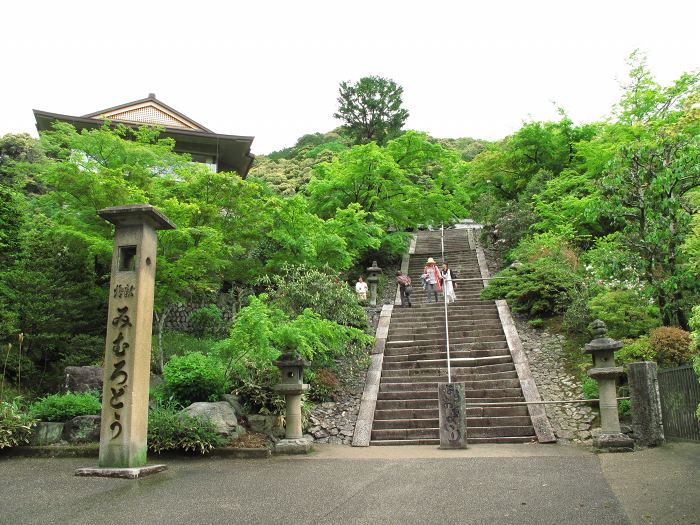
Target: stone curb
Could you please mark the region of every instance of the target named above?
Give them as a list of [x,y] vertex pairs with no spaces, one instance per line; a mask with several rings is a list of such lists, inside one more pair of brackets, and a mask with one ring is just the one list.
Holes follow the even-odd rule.
[[375,337],[375,347],[372,352],[371,363],[366,375],[365,385],[355,426],[352,443],[352,447],[365,447],[369,446],[381,375],[384,351],[389,326],[394,305],[383,305]]
[[[14,447],[0,451],[0,459],[6,457],[70,458],[79,457],[97,458],[99,453],[99,445],[94,445],[57,447],[51,446],[25,447]],[[201,454],[182,452],[167,452],[160,454],[148,454],[149,459],[178,458],[186,458],[195,459],[212,457],[238,459],[256,459],[267,458],[271,456],[270,448],[229,448],[221,447],[212,449],[208,454]]]
[[[522,389],[524,398],[528,402],[543,401],[530,370],[528,359],[525,353],[506,300],[496,300],[495,302],[503,329]],[[532,424],[540,443],[552,443],[557,441],[543,405],[527,405]],[[477,243],[476,251],[480,272],[485,286],[487,286],[490,275],[483,250]]]

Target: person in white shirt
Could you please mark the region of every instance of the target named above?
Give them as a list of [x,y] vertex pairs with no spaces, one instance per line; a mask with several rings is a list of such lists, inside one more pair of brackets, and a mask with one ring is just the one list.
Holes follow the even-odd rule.
[[362,276],[360,276],[355,286],[357,295],[358,295],[358,299],[362,302],[366,301],[367,299],[368,285],[364,280]]

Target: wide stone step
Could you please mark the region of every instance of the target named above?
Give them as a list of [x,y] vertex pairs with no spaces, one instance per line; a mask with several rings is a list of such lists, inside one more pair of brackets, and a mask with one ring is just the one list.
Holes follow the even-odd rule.
[[[377,409],[374,414],[375,420],[404,419],[435,419],[439,417],[439,410],[436,403],[432,403],[435,406],[423,408],[407,408]],[[466,413],[467,417],[484,418],[528,417],[528,411],[526,406],[513,406],[511,407],[466,407]]]
[[[509,416],[507,417],[466,417],[466,424],[468,429],[476,428],[531,427],[530,416]],[[388,419],[377,419],[375,415],[373,426],[373,430],[398,429],[423,428],[439,428],[439,416],[434,418]]]
[[[474,327],[465,329],[457,328],[450,328],[449,334],[450,340],[454,340],[455,343],[460,342],[475,342],[480,338],[503,335],[503,331],[501,326],[488,326],[482,327]],[[397,341],[410,342],[433,341],[446,341],[444,330],[442,333],[434,332],[425,332],[427,333],[418,332],[411,335],[403,334],[393,335],[390,329],[387,344]]]
[[[442,324],[436,323],[431,326],[426,326],[425,324],[417,325],[406,324],[402,326],[390,326],[389,333],[390,337],[416,336],[445,335],[444,319]],[[467,319],[458,323],[450,322],[449,329],[449,334],[456,334],[462,332],[466,332],[485,329],[497,329],[502,327],[500,320],[488,318],[479,320]]]
[[[467,444],[503,444],[526,443],[536,441],[536,436],[506,436],[479,438],[475,438],[467,436]],[[370,440],[370,446],[392,446],[415,445],[432,445],[436,446],[440,444],[439,439],[426,439],[384,440]]]
[[[399,330],[425,328],[444,328],[444,315],[435,319],[425,315],[417,319],[392,318],[390,325],[392,331]],[[487,321],[501,321],[495,308],[493,312],[477,313],[466,313],[463,315],[448,315],[448,320],[452,326],[455,322],[459,326],[477,326]]]
[[[402,370],[426,368],[446,367],[446,359],[439,360],[430,360],[408,361],[389,363],[384,363],[383,369],[387,370]],[[451,362],[451,366],[480,366],[494,364],[499,364],[512,363],[511,355],[507,355],[500,355],[471,358],[457,358],[462,360],[461,362],[456,360]]]
[[[503,350],[508,349],[507,342],[497,337],[470,343],[450,344],[450,351],[452,358],[459,357],[481,357],[489,355],[504,355]],[[393,345],[385,348],[385,357],[391,356],[408,355],[415,356],[407,360],[413,359],[426,358],[430,359],[429,355],[438,352],[442,354],[446,354],[446,344],[428,344],[426,345]],[[441,355],[440,358],[446,358],[446,355]],[[490,353],[491,349],[496,352]]]
[[[519,387],[516,370],[510,371],[491,373],[469,374],[461,372],[464,368],[452,367],[453,382],[479,382],[484,383],[492,381],[510,380],[515,379]],[[390,383],[432,383],[447,382],[446,367],[445,373],[430,375],[414,374],[399,376],[388,376],[382,373],[381,383],[389,384]]]
[[[471,439],[504,437],[532,437],[536,439],[533,426],[505,426],[501,427],[467,427],[467,440]],[[399,439],[439,439],[439,428],[437,426],[429,428],[409,428],[373,429],[371,433],[371,439],[390,439],[394,440]]]
[[[431,347],[430,349],[420,350],[416,352],[408,353],[409,348],[402,352],[400,348],[391,348],[387,352],[385,348],[384,363],[391,363],[406,362],[422,360],[447,360],[447,353],[444,347]],[[492,348],[488,349],[466,350],[451,350],[450,355],[451,359],[460,358],[472,358],[493,356],[500,355],[510,355],[506,342],[498,341],[500,348],[497,344]]]
[[[437,409],[437,391],[433,398],[399,399],[390,399],[379,396],[376,406],[376,410],[415,409]],[[520,395],[516,396],[495,398],[480,398],[468,397],[464,399],[467,404],[484,404],[481,406],[467,407],[467,410],[490,410],[498,408],[517,409],[527,409],[525,405],[514,405],[510,407],[499,407],[489,406],[488,403],[523,402],[524,398]]]
[[[518,378],[514,379],[504,379],[477,381],[479,380],[458,381],[465,384],[466,393],[472,395],[473,392],[478,392],[492,390],[504,391],[509,390],[515,390],[520,393],[520,384]],[[380,380],[379,392],[395,392],[399,391],[408,392],[426,390],[430,388],[438,389],[438,381],[425,381],[399,382],[387,382]]]
[[[459,374],[464,376],[471,375],[479,375],[509,372],[514,372],[515,368],[513,363],[504,363],[500,364],[493,364],[482,366],[468,366],[452,367],[459,371]],[[446,374],[446,362],[443,366],[435,367],[400,369],[388,369],[382,370],[382,378],[406,376],[442,375]]]

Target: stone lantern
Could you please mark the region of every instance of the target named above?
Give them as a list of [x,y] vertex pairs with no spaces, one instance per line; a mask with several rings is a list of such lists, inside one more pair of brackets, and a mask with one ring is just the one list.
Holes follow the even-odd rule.
[[369,284],[370,298],[369,302],[370,306],[376,306],[377,302],[377,287],[379,280],[378,274],[381,272],[381,268],[378,267],[376,260],[372,262],[372,266],[367,268],[367,271],[369,274],[367,281]]
[[591,325],[594,338],[591,342],[585,345],[584,351],[591,354],[593,359],[593,367],[588,371],[588,375],[597,381],[599,388],[599,405],[601,417],[601,427],[602,432],[599,437],[594,440],[594,446],[601,449],[612,451],[633,451],[633,440],[628,436],[622,433],[619,421],[616,388],[616,379],[623,374],[623,368],[615,365],[614,352],[623,346],[622,342],[608,338],[605,323],[600,320],[595,320]]
[[309,385],[303,383],[303,373],[304,367],[309,365],[309,362],[298,358],[291,354],[285,354],[272,363],[281,370],[281,382],[274,387],[275,391],[285,395],[286,403],[286,421],[285,438],[275,445],[275,453],[290,454],[305,453],[310,450],[311,444],[309,440],[303,438],[301,418],[301,398],[304,391],[308,390]]

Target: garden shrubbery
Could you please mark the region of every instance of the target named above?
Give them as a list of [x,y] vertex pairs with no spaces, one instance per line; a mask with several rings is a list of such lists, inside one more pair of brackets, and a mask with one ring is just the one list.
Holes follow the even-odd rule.
[[217,432],[213,422],[193,417],[180,411],[174,407],[160,406],[150,410],[148,418],[148,431],[147,435],[148,449],[155,453],[174,450],[195,451],[203,454],[209,452],[212,448],[222,445],[224,440]]
[[595,297],[590,301],[589,306],[594,319],[600,319],[606,323],[609,337],[618,339],[638,337],[661,325],[661,319],[659,309],[641,296],[634,290],[610,290]]
[[224,365],[217,357],[203,354],[199,352],[194,352],[181,356],[174,356],[165,366],[163,372],[164,385],[163,389],[165,398],[170,397],[174,402],[185,407],[195,402],[202,401],[217,401],[222,394],[227,393],[229,383]]
[[576,293],[581,281],[580,277],[575,273],[565,259],[558,257],[541,257],[541,258],[509,268],[497,274],[500,279],[491,280],[488,285],[481,293],[481,297],[485,299],[506,299],[514,310],[536,317],[543,316],[549,316],[563,313]]
[[101,404],[98,394],[88,392],[82,393],[73,393],[69,392],[64,394],[56,394],[47,396],[40,399],[31,404],[29,410],[32,416],[42,421],[55,422],[65,422],[77,416],[90,415],[98,415],[101,411]]
[[652,331],[649,338],[649,342],[660,366],[676,366],[690,362],[692,358],[691,341],[690,333],[679,328],[673,327],[659,327]]
[[0,401],[0,449],[28,443],[33,428],[36,424],[36,419],[29,413],[23,409],[17,400],[13,400],[12,402]]
[[223,318],[222,313],[216,305],[213,304],[206,307],[199,308],[190,314],[189,321],[192,333],[198,337],[215,336],[225,332],[226,324]]

